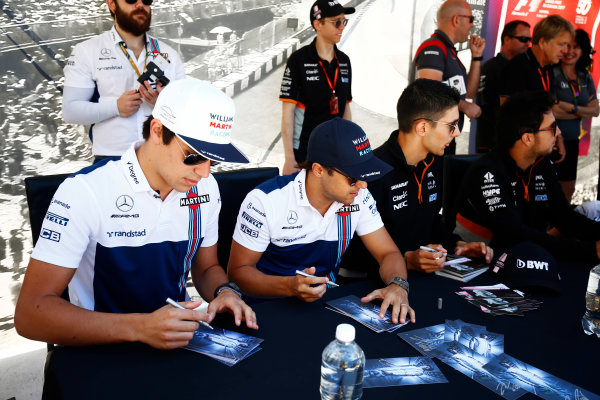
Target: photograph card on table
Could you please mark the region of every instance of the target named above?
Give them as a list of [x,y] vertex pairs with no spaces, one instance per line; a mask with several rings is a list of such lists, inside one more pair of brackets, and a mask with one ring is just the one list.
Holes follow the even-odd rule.
[[401,358],[371,359],[366,360],[363,384],[363,388],[377,387],[398,386],[424,384],[443,383],[448,382],[433,360],[427,357],[405,357]]
[[517,385],[530,392],[544,399],[549,400],[579,399],[600,400],[600,396],[590,392],[539,369],[505,354],[500,354],[484,366],[486,370],[504,380],[509,382],[513,385]]
[[350,295],[348,296],[329,301],[327,305],[341,312],[369,328],[378,333],[385,331],[391,332],[407,324],[410,321],[407,317],[405,324],[393,324],[391,317],[391,310],[387,311],[383,320],[379,316],[380,306],[370,303],[363,303],[356,295]]
[[433,357],[432,351],[444,342],[445,323],[433,326],[399,333],[397,335],[404,340],[425,356]]
[[259,346],[263,339],[216,327],[212,330],[202,325],[194,332],[194,338],[183,348],[209,356],[231,366],[244,359],[259,350]]

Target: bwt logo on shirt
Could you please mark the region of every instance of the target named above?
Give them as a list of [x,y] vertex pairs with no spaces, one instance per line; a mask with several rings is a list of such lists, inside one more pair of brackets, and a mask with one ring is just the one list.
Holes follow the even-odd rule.
[[527,269],[531,269],[544,270],[548,271],[548,262],[539,261],[533,260],[528,260],[524,261],[520,259],[517,259],[517,268],[521,269],[526,267]]

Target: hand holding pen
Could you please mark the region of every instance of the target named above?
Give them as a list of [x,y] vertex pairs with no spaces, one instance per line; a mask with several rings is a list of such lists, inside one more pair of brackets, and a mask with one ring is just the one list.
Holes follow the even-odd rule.
[[[172,299],[167,297],[166,302],[169,304],[177,308],[186,310],[187,308],[178,303]],[[212,330],[214,329],[211,325],[204,321],[198,320],[198,322],[206,327],[210,328]],[[191,310],[195,310],[202,309],[202,305],[198,307]]]
[[316,271],[316,267],[311,267],[300,271],[296,271],[296,275],[286,278],[290,295],[297,297],[305,301],[310,302],[320,299],[323,296],[327,289],[327,283],[331,283],[327,277],[318,277],[314,275]]

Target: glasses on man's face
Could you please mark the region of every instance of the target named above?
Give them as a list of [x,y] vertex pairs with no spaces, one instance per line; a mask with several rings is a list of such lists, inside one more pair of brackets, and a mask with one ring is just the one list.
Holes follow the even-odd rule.
[[[142,0],[142,3],[147,6],[150,6],[153,2],[153,0]],[[137,3],[139,1],[137,0],[126,0],[126,3],[132,5]]]
[[434,120],[426,118],[419,118],[412,121],[414,122],[420,119],[422,119],[431,122],[440,123],[446,125],[450,127],[450,132],[449,130],[450,135],[454,134],[455,130],[458,128],[459,120],[458,120],[451,122],[452,123],[436,120]]
[[474,16],[472,15],[457,15],[460,17],[467,18],[469,19],[469,23],[473,23],[474,21]]
[[330,167],[332,170],[338,173],[346,178],[350,186],[355,186],[358,181],[358,179],[351,177],[343,172],[334,167]]
[[557,124],[555,120],[549,127],[540,129],[539,128],[538,132],[545,131],[551,132],[553,136],[555,136],[557,131]]
[[174,137],[175,141],[180,149],[184,156],[184,158],[183,162],[185,165],[192,166],[201,164],[208,161],[210,160],[208,159],[203,156],[199,154],[190,154],[186,155],[178,141],[176,137]]
[[322,21],[333,23],[336,29],[339,29],[343,24],[344,28],[347,24],[348,23],[348,19],[344,18],[342,19],[335,19],[331,20],[325,19]]
[[508,36],[515,39],[523,43],[528,43],[532,41],[532,39],[531,37],[523,36]]

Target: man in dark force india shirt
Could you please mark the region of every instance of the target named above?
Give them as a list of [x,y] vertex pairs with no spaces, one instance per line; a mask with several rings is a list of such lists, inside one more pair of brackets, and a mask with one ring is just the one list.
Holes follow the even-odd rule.
[[497,147],[474,163],[466,174],[459,194],[457,223],[474,234],[491,241],[492,245],[498,252],[522,241],[530,241],[544,247],[557,258],[598,260],[600,252],[600,223],[591,220],[573,211],[566,200],[551,162],[548,157],[560,133],[551,110],[555,100],[550,93],[542,91],[517,93],[511,96],[500,109],[498,124]]

